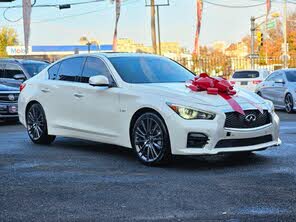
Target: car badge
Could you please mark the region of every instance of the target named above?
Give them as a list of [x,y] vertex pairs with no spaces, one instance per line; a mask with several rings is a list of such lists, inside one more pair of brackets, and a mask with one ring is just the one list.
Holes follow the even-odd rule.
[[15,100],[15,96],[13,94],[9,94],[8,97],[8,98],[10,101],[14,101]]
[[252,114],[250,114],[245,117],[245,121],[248,123],[255,122],[257,118],[256,115]]

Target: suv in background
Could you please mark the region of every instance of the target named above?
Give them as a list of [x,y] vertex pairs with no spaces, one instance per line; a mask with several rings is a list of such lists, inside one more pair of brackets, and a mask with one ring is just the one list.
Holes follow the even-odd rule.
[[15,122],[18,121],[18,105],[17,105],[19,94],[19,88],[2,85],[0,83],[0,120],[4,120],[13,121]]
[[44,61],[33,60],[13,59],[0,59],[0,84],[13,87],[19,87],[20,84],[24,81],[32,77],[37,74],[50,64],[49,63]]
[[261,83],[269,74],[270,73],[266,70],[263,69],[259,70],[239,70],[235,71],[230,79],[230,81],[234,86],[238,86],[254,92],[256,88],[257,84]]

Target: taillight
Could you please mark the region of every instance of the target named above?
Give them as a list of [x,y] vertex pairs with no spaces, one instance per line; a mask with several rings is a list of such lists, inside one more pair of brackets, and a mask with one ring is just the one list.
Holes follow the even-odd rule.
[[262,82],[262,80],[253,80],[253,82],[252,80],[253,84],[258,84]]
[[24,83],[22,83],[19,88],[20,90],[20,92],[25,88],[26,84]]
[[233,85],[235,85],[236,82],[235,81],[231,81],[229,82]]

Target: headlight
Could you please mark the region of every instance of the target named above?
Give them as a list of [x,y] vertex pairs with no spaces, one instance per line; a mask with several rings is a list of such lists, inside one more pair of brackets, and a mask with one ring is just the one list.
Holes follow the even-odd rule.
[[190,108],[178,105],[167,103],[167,105],[181,117],[187,120],[200,119],[208,120],[212,120],[215,118],[215,114],[214,114],[210,112],[203,111]]

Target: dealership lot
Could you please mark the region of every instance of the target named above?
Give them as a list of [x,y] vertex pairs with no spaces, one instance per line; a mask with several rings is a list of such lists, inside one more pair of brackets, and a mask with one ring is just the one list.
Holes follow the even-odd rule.
[[209,220],[252,221],[255,217],[264,221],[276,220],[293,221],[296,217],[296,152],[295,148],[296,138],[296,114],[287,114],[279,111],[281,119],[281,138],[284,144],[279,148],[274,148],[251,155],[247,157],[230,155],[224,155],[208,157],[179,157],[169,166],[160,168],[144,166],[136,161],[131,151],[118,147],[74,139],[59,138],[50,146],[34,145],[30,142],[23,126],[3,123],[0,126],[0,220],[12,221],[16,220],[25,221],[55,221],[74,220],[121,221],[134,220],[138,221],[157,220],[167,221],[176,220],[184,221]]

